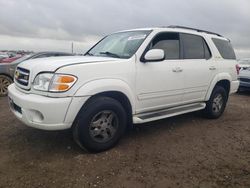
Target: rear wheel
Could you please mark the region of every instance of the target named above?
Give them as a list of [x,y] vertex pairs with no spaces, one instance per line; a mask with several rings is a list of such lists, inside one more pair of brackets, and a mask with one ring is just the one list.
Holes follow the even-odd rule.
[[203,113],[207,118],[214,119],[219,118],[223,113],[225,109],[228,98],[228,94],[224,88],[220,86],[215,86],[215,87],[210,97],[209,101],[208,102],[207,100],[206,107],[203,112]]
[[12,79],[5,75],[0,75],[0,97],[5,96],[7,96],[8,92],[8,86],[12,83]]
[[126,128],[127,122],[127,116],[125,111],[122,105],[117,101],[111,98],[107,97],[97,97],[99,98],[94,98],[83,107],[79,113],[77,118],[73,127],[73,135],[74,139],[79,146],[84,149],[91,152],[98,152],[106,150],[112,148],[119,140],[124,132]]

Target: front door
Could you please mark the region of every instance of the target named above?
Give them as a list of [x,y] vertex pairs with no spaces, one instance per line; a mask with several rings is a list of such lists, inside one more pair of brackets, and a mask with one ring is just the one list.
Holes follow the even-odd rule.
[[161,61],[153,62],[142,62],[138,61],[136,64],[137,71],[136,80],[137,110],[136,114],[137,113],[150,112],[183,104],[182,103],[183,91],[184,84],[183,81],[184,78],[180,68],[180,50],[179,33],[168,33],[161,33],[156,36],[149,45],[149,49],[160,49],[164,50],[165,54],[165,60]]

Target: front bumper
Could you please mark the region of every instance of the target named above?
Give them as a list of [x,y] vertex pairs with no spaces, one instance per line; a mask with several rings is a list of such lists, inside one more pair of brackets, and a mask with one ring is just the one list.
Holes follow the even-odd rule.
[[13,84],[8,87],[9,99],[10,108],[14,115],[25,124],[31,127],[46,130],[61,130],[70,128],[73,122],[74,115],[70,114],[71,119],[66,122],[67,117],[67,113],[69,108],[72,103],[73,97],[59,98],[53,98],[32,94],[27,94],[22,92],[17,89],[14,84]]

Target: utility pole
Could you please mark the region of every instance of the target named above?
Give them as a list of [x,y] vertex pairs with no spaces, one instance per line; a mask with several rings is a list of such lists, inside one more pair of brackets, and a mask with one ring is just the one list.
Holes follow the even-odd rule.
[[73,41],[71,45],[71,51],[73,55],[74,50],[74,46]]

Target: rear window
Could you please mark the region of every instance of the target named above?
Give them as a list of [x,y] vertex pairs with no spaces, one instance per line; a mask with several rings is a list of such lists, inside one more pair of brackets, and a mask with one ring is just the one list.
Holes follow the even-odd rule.
[[184,54],[184,59],[209,59],[211,56],[211,54],[206,43],[202,37],[200,36],[189,34],[181,34],[182,42],[183,42]]
[[223,40],[214,38],[212,39],[219,52],[224,59],[236,59],[236,57],[234,51],[230,42],[226,40]]

